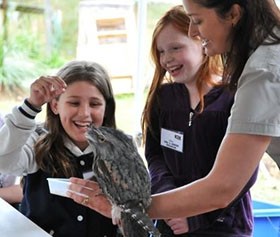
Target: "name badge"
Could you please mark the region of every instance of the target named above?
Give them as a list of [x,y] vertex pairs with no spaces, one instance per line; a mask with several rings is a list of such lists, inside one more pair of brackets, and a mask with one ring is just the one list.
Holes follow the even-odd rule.
[[162,128],[161,131],[161,139],[160,143],[162,147],[163,146],[179,152],[183,152],[183,140],[184,136],[183,133],[179,132],[176,132]]

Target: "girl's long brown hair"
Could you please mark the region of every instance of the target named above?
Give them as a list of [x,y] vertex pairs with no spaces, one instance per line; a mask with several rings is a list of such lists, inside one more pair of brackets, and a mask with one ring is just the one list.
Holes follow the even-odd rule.
[[[54,176],[70,177],[75,175],[75,167],[70,158],[71,155],[65,147],[65,139],[67,136],[61,124],[59,116],[53,113],[48,102],[47,107],[46,121],[43,126],[47,133],[40,136],[40,138],[35,145],[35,158],[39,168],[46,172],[50,173]],[[115,102],[109,76],[105,69],[97,63],[84,61],[71,61],[64,66],[58,71],[57,75],[65,81],[67,85],[80,81],[85,81],[94,85],[101,92],[104,97],[106,102],[106,106],[103,124],[101,125],[109,127],[116,128],[115,117]],[[36,130],[40,133],[40,131],[40,127]]]
[[[152,60],[155,66],[155,68],[152,83],[151,83],[147,98],[142,115],[141,123],[142,125],[143,141],[145,142],[146,135],[147,131],[147,127],[150,127],[151,119],[151,112],[152,106],[157,97],[157,93],[161,85],[166,82],[171,84],[173,81],[171,77],[167,75],[167,71],[160,65],[160,57],[159,52],[157,49],[156,41],[159,34],[166,25],[171,24],[184,34],[188,36],[188,30],[190,22],[189,18],[186,14],[184,9],[182,5],[179,5],[172,8],[164,14],[162,18],[158,21],[154,30],[152,38],[151,50],[150,51]],[[203,111],[204,105],[203,93],[203,89],[204,85],[215,85],[218,83],[213,80],[213,74],[222,75],[222,64],[220,56],[210,57],[204,55],[204,59],[196,75],[196,85],[199,93],[200,101],[200,112]]]

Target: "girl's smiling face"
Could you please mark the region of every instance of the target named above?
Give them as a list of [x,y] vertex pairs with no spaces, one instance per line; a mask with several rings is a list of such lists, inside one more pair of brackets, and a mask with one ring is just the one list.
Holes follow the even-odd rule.
[[189,84],[195,83],[195,75],[202,63],[203,57],[203,52],[201,44],[198,40],[194,40],[188,37],[187,34],[182,32],[176,28],[172,24],[168,24],[160,31],[156,39],[157,50],[159,54],[161,66],[172,76],[175,81],[180,83]]
[[74,144],[78,146],[82,151],[89,145],[85,136],[89,126],[92,124],[96,127],[102,126],[104,117],[106,105],[105,98],[97,88],[92,84],[88,82],[84,81],[76,81],[67,86],[66,91],[60,95],[59,99],[55,99],[51,101],[50,105],[53,112],[59,116],[62,126],[67,134]]
[[214,8],[207,8],[200,5],[193,0],[182,0],[186,11],[191,20],[189,30],[189,34],[193,37],[197,36],[201,39],[203,47],[205,48],[205,53],[210,56],[218,54],[222,54],[230,51],[232,42],[232,36],[234,27],[238,22],[240,18],[241,14],[239,5],[234,4],[228,12],[222,17],[216,12]]

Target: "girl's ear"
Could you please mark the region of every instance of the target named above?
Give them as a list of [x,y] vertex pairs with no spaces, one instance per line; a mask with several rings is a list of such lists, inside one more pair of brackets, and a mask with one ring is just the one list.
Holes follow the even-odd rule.
[[235,4],[231,7],[229,18],[230,16],[231,23],[232,21],[232,26],[234,27],[239,21],[241,18],[243,13],[242,12],[242,8],[239,6],[241,5]]
[[58,114],[58,100],[56,99],[52,99],[49,104],[50,104],[50,107],[53,113],[56,115]]

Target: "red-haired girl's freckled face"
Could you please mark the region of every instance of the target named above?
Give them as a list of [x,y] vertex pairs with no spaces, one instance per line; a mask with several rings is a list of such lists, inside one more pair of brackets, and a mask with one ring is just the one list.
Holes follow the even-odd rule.
[[161,31],[158,35],[156,39],[157,50],[158,50],[160,57],[160,61],[161,65],[164,69],[168,71],[175,81],[179,83],[191,84],[195,84],[195,78],[194,76],[197,72],[202,63],[203,59],[203,51],[201,46],[200,41],[189,38],[187,34],[180,31],[171,24],[167,24]]

